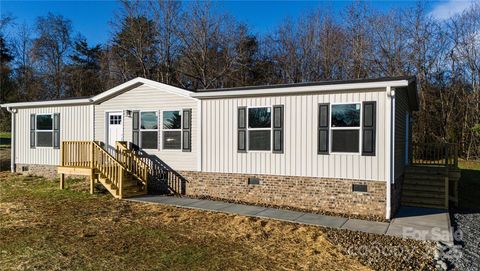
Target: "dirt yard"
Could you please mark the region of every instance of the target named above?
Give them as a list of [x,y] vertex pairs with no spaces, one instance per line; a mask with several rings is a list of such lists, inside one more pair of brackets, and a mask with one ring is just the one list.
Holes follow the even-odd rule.
[[10,150],[12,149],[5,147],[0,147],[0,172],[3,171],[8,171],[10,168],[10,158],[11,154]]
[[87,194],[88,184],[81,180],[69,180],[67,190],[59,191],[57,182],[36,177],[25,177],[8,173],[0,173],[0,266],[6,270],[147,270],[167,268],[171,270],[369,270],[405,269],[431,270],[431,244],[422,242],[401,240],[397,238],[345,231],[330,230],[318,227],[297,225],[290,223],[157,205],[152,205],[116,200],[106,194]]

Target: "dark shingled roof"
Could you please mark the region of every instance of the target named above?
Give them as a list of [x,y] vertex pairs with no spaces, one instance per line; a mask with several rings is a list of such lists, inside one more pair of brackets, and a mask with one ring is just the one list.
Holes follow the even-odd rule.
[[301,83],[281,84],[264,85],[252,86],[237,87],[227,88],[205,89],[196,90],[196,92],[205,92],[228,91],[251,90],[261,89],[282,88],[292,87],[315,86],[332,85],[343,84],[362,83],[379,82],[386,81],[407,80],[410,82],[414,82],[417,78],[414,76],[400,76],[396,77],[386,77],[365,79],[343,80],[333,80]]

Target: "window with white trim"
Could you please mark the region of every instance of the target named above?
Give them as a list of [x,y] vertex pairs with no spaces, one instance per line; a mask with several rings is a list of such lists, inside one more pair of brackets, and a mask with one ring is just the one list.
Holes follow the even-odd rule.
[[248,123],[247,127],[248,137],[248,149],[252,151],[271,151],[271,132],[272,128],[271,113],[271,107],[252,107],[248,109],[248,118],[247,116]]
[[158,117],[157,112],[153,111],[149,111],[147,112],[140,112],[140,147],[144,149],[158,149]]
[[361,119],[361,103],[349,103],[347,104],[331,104],[331,117],[330,121],[331,135],[331,152],[336,153],[360,153],[360,141]]
[[36,146],[39,147],[53,147],[53,114],[37,114],[36,117],[36,126],[35,124],[36,132]]
[[171,111],[162,111],[162,148],[168,150],[180,150],[182,147],[182,117],[181,110],[175,110]]

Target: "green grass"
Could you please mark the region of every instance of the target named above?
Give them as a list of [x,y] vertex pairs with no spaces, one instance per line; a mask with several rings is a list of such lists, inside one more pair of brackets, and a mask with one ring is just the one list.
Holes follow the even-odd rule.
[[462,209],[480,209],[480,161],[460,161],[459,166],[461,170],[461,177],[459,183],[459,207]]
[[11,137],[11,133],[9,132],[0,132],[0,138],[6,138],[10,139]]

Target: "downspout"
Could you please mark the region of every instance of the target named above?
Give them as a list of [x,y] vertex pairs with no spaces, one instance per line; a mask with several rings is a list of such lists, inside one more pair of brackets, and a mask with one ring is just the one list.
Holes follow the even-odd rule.
[[386,191],[387,195],[386,196],[386,219],[390,219],[392,215],[391,211],[392,189],[392,184],[394,184],[395,174],[395,90],[388,86],[387,89],[387,95],[390,99],[390,135],[388,140],[390,141],[389,148],[389,154],[388,158],[389,162],[388,164],[389,168],[389,174],[387,178]]
[[15,133],[16,127],[15,128],[16,123],[15,118],[15,113],[17,113],[17,110],[13,108],[7,107],[7,110],[10,114],[11,112],[11,159],[10,157],[11,163],[11,171],[12,173],[16,171],[15,164],[15,154],[16,156],[15,150],[16,146],[15,141],[16,143],[16,137]]

